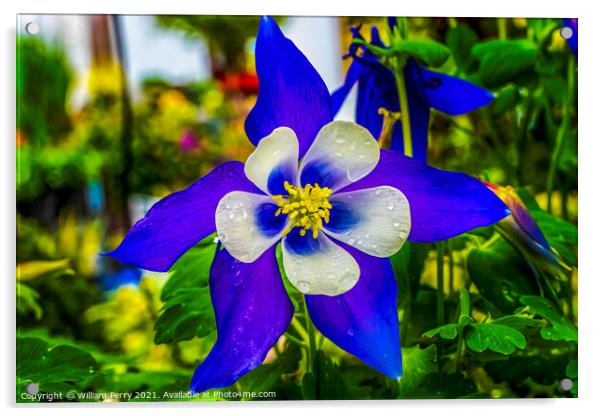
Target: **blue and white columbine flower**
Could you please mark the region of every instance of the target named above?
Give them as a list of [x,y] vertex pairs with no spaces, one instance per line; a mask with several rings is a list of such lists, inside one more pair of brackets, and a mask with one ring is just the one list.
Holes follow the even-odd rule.
[[283,264],[289,280],[304,294],[309,316],[322,334],[381,373],[394,378],[401,376],[401,349],[396,305],[397,287],[389,256],[398,251],[405,240],[424,242],[443,240],[480,226],[491,225],[507,215],[507,207],[479,181],[464,174],[442,171],[391,151],[379,149],[374,137],[364,128],[353,123],[333,121],[333,109],[328,89],[314,67],[289,39],[285,38],[272,18],[264,17],[260,22],[256,46],[256,64],[260,86],[256,104],[245,122],[246,134],[257,147],[245,164],[227,161],[185,189],[172,194],[155,204],[141,221],[135,224],[118,248],[108,254],[121,262],[156,271],[167,271],[176,260],[199,241],[216,231],[224,248],[217,251],[210,272],[210,287],[218,334],[216,344],[192,377],[191,390],[195,392],[229,385],[263,362],[269,350],[288,327],[294,311],[283,284],[276,258],[276,244],[282,240]]
[[[417,63],[415,59],[409,57],[403,72],[406,87],[409,110],[409,120],[412,137],[412,157],[425,162],[427,157],[429,117],[431,108],[453,116],[467,113],[492,102],[495,97],[490,91],[459,78],[426,69]],[[357,83],[358,90],[355,121],[365,127],[377,138],[383,125],[383,116],[379,111],[380,107],[395,112],[400,111],[399,97],[397,93],[396,81],[392,70],[382,64],[380,58],[363,46],[351,44],[347,56],[353,59],[346,76],[344,83],[332,96],[335,113],[339,110],[353,86]],[[392,133],[391,149],[404,153],[403,133],[400,123],[396,123]],[[377,28],[372,27],[370,44],[382,48],[386,48],[379,35]],[[359,27],[352,27],[351,31],[354,39],[364,39],[359,32]]]

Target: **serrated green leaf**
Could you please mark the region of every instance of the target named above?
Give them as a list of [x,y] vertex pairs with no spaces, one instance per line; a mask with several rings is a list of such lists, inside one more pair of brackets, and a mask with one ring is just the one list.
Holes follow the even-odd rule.
[[467,347],[476,352],[482,352],[488,350],[502,354],[509,355],[513,353],[518,349],[523,349],[527,346],[527,341],[522,333],[515,329],[507,326],[493,323],[476,323],[468,326],[468,330],[466,336],[466,343]]
[[450,55],[450,50],[444,45],[436,41],[425,39],[418,39],[414,40],[401,40],[394,44],[390,51],[393,54],[403,54],[408,55],[417,59],[428,66],[438,67],[444,64]]
[[527,295],[536,293],[534,281],[531,270],[522,256],[516,252],[512,246],[503,239],[499,239],[487,248],[478,248],[471,251],[467,260],[467,269],[471,279],[478,289],[480,294],[504,313],[511,314],[520,304],[519,300],[522,295]]
[[411,397],[419,388],[429,375],[438,372],[436,360],[436,349],[434,345],[422,349],[418,346],[411,347],[403,349],[403,358],[402,363],[403,369],[403,373],[399,383],[400,389],[400,397]]
[[459,325],[454,323],[443,325],[425,332],[423,336],[430,338],[437,336],[442,337],[440,338],[451,340],[456,338],[458,334],[459,329]]
[[537,46],[527,39],[505,40],[495,39],[482,42],[474,46],[472,50],[473,56],[480,62],[479,71],[479,76],[483,85],[488,88],[497,88],[502,86],[511,81],[517,81],[524,77],[530,72],[534,72],[534,68],[538,58],[539,52]]
[[550,325],[541,328],[540,335],[545,339],[555,341],[572,341],[577,342],[578,338],[578,332],[577,327],[556,309],[548,299],[538,296],[523,296],[520,300],[523,305],[528,306],[529,311],[544,318]]
[[466,24],[461,23],[447,31],[446,42],[450,50],[457,67],[465,71],[469,70],[471,66],[475,63],[475,61],[472,55],[472,48],[478,39],[477,34]]
[[212,236],[191,249],[174,264],[170,271],[170,277],[162,289],[161,298],[164,303],[162,312],[155,324],[155,343],[159,344],[189,340],[195,337],[203,338],[215,331],[215,323],[208,284],[210,268],[215,254],[216,245],[211,242]]
[[16,365],[17,385],[17,394],[25,392],[25,387],[30,383],[37,383],[41,392],[54,392],[60,387],[60,391],[77,390],[80,383],[97,376],[97,362],[90,353],[79,348],[67,345],[52,347],[46,342],[37,338],[17,338],[17,361]]

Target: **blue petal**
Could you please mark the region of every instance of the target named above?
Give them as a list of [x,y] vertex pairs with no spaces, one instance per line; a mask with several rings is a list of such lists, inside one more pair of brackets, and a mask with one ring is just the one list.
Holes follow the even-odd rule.
[[375,138],[379,138],[382,127],[383,116],[377,112],[382,107],[388,110],[398,112],[400,107],[395,79],[393,73],[387,68],[378,63],[374,65],[366,66],[366,70],[361,74],[358,86],[358,91],[356,111],[356,122],[361,125],[367,128]]
[[465,174],[436,169],[416,160],[392,151],[381,149],[381,157],[378,165],[369,175],[338,192],[343,192],[386,185],[399,189],[407,198],[410,206],[412,222],[409,241],[418,242],[431,242],[444,240],[478,227],[492,225],[510,214],[509,209],[501,200],[480,181]]
[[247,117],[245,124],[245,130],[249,138],[255,145],[277,127],[291,127],[299,138],[300,156],[304,155],[321,127],[332,120],[333,116],[330,94],[324,82],[316,70],[298,48],[282,34],[280,29],[271,17],[261,17],[256,44],[256,67],[259,80],[259,91],[256,104]]
[[333,113],[337,114],[345,100],[348,95],[355,84],[358,80],[362,69],[362,64],[356,61],[353,61],[350,66],[347,72],[344,83],[341,87],[334,91],[332,95],[332,99]]
[[337,233],[343,232],[349,230],[361,220],[356,211],[346,203],[338,201],[331,201],[332,205],[332,209],[330,211],[330,218],[328,223],[324,225],[327,229]]
[[199,241],[215,231],[215,210],[221,198],[229,192],[236,190],[261,193],[245,176],[242,162],[228,162],[219,166],[207,175],[195,182],[187,188],[169,195],[158,202],[147,212],[146,216],[134,225],[117,248],[107,254],[122,263],[134,265],[143,269],[162,272],[167,271],[178,258]]
[[567,40],[568,44],[575,56],[578,56],[578,18],[567,18],[563,20],[564,25],[571,28],[573,32],[572,36]]
[[276,167],[270,174],[268,178],[268,184],[267,182],[268,192],[272,195],[288,194],[284,186],[284,182],[286,181],[292,184],[295,184],[296,176],[297,174],[296,169],[296,165],[292,167],[286,164]]
[[300,233],[302,227],[296,227],[291,231],[283,241],[289,251],[295,254],[303,256],[311,256],[311,255],[325,250],[324,239],[313,238],[311,231],[302,236]]
[[342,244],[355,259],[360,266],[361,274],[358,282],[351,290],[339,296],[307,295],[306,300],[310,317],[320,332],[344,350],[358,357],[368,365],[388,376],[394,378],[400,377],[402,373],[399,325],[396,306],[397,288],[392,267],[388,259],[372,257]]
[[491,103],[495,98],[493,93],[483,88],[462,79],[429,70],[421,67],[413,61],[409,61],[407,66],[409,69],[411,79],[405,82],[412,82],[419,88],[426,103],[436,110],[452,115],[459,115],[464,114]]
[[275,254],[275,248],[271,248],[252,264],[238,262],[224,249],[217,253],[211,269],[210,282],[211,294],[218,334],[217,341],[207,357],[196,370],[192,380],[190,390],[197,393],[213,388],[229,386],[245,374],[261,364],[264,360],[269,350],[287,328],[293,315],[293,307],[283,286]]
[[264,236],[268,237],[272,237],[280,233],[284,229],[286,222],[286,215],[280,215],[276,216],[276,211],[280,208],[276,205],[271,203],[265,203],[260,205],[255,213],[257,226]]

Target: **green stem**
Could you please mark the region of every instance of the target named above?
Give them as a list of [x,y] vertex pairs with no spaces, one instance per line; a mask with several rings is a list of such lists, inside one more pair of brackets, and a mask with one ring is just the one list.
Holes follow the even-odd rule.
[[405,62],[401,63],[399,57],[394,67],[394,71],[397,87],[400,104],[401,119],[404,147],[404,152],[405,156],[412,157],[413,155],[411,125],[410,127],[409,106],[407,95],[407,90],[403,74],[403,70],[405,66]]
[[[401,120],[404,145],[404,154],[409,157],[413,157],[412,140],[409,112],[409,105],[407,95],[407,90],[403,73],[406,63],[406,58],[402,57],[393,58],[392,67],[396,82],[398,95],[400,104]],[[397,23],[398,30],[391,32],[389,28],[389,35],[391,44],[394,45],[395,43],[408,37],[408,25],[407,18],[403,17],[397,17]]]
[[563,148],[566,131],[569,127],[570,119],[570,110],[572,105],[575,82],[575,71],[576,61],[573,55],[570,55],[567,67],[567,91],[564,104],[563,105],[563,116],[560,127],[558,130],[548,172],[546,184],[547,202],[547,211],[551,213],[552,201],[552,194],[556,177],[557,166],[560,154]]
[[436,261],[437,269],[437,287],[436,300],[437,298],[436,313],[437,325],[440,326],[444,324],[444,269],[443,271],[444,263],[444,243],[438,242],[440,243],[436,243],[437,257]]
[[307,305],[305,303],[305,313],[306,327],[309,341],[308,344],[308,359],[307,372],[312,372],[313,365],[313,361],[316,349],[315,332],[313,324],[309,316]]
[[449,290],[449,295],[453,294],[454,288],[454,268],[453,253],[453,249],[451,240],[447,240],[447,251],[449,259],[449,280],[448,284]]
[[503,40],[507,38],[507,27],[506,18],[498,18],[497,20],[498,30],[498,34],[499,38]]

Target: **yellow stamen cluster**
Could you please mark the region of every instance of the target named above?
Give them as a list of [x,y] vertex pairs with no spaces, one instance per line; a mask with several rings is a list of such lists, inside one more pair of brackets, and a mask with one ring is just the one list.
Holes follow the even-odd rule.
[[281,214],[287,214],[292,222],[281,234],[286,236],[294,227],[301,227],[300,235],[304,236],[307,231],[311,229],[313,238],[318,238],[318,232],[322,227],[324,223],[329,223],[330,210],[332,206],[327,198],[332,194],[332,190],[326,187],[322,188],[317,184],[312,185],[308,184],[304,187],[291,185],[288,181],[284,181],[284,186],[289,196],[277,195],[272,197],[276,202],[279,208],[274,215],[278,216]]

